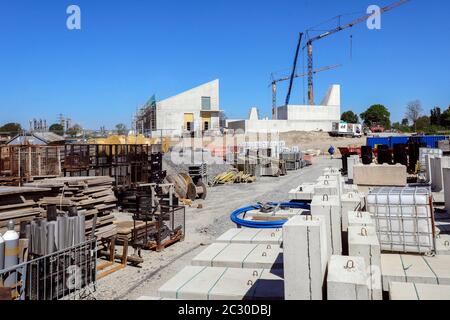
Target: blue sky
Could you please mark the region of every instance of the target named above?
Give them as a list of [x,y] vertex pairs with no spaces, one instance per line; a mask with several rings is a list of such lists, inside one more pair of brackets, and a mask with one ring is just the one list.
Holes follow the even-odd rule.
[[[221,106],[230,118],[247,117],[250,106],[257,106],[263,115],[270,115],[271,109],[270,73],[277,70],[281,76],[287,74],[291,65],[299,32],[343,13],[342,22],[361,16],[370,4],[387,5],[395,0],[276,0],[176,0],[73,0],[69,1],[0,0],[0,123],[18,121],[24,125],[34,117],[46,118],[50,122],[56,121],[57,115],[63,113],[87,128],[111,127],[120,122],[130,125],[132,113],[154,93],[161,99],[216,78],[221,80]],[[450,2],[445,0],[414,0],[382,16],[382,30],[370,31],[363,24],[315,43],[315,68],[332,64],[344,64],[339,69],[318,74],[315,78],[317,103],[321,100],[328,86],[333,83],[341,84],[342,111],[353,110],[359,114],[373,103],[382,103],[390,109],[393,121],[402,119],[408,101],[421,99],[426,114],[432,106],[447,107],[450,103]],[[66,27],[66,9],[72,3],[81,7],[82,30],[70,32]],[[303,103],[303,80],[295,81],[291,102]],[[282,84],[279,93],[279,103],[284,99],[287,84]],[[350,58],[350,35],[353,35],[353,50]],[[320,27],[326,28],[336,25],[330,22]],[[301,72],[303,61],[301,57],[299,67]]]

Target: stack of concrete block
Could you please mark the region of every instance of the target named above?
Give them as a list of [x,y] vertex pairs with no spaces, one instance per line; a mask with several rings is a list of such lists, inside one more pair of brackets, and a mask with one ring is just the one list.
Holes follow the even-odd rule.
[[342,231],[346,232],[348,227],[348,212],[351,211],[356,211],[360,209],[362,209],[361,206],[361,202],[362,202],[360,194],[356,192],[347,192],[349,193],[342,194],[341,197],[341,204],[342,226]]
[[416,300],[450,300],[450,286],[444,285],[439,285],[418,283],[414,283],[392,282],[390,287],[389,296],[390,300],[405,300],[409,301]]
[[288,300],[321,300],[323,297],[323,288],[328,258],[326,232],[325,219],[322,217],[299,216],[291,219],[283,226],[284,273],[285,285],[285,298]]
[[368,283],[369,281],[366,269],[367,270],[364,259],[362,257],[342,256],[333,255],[330,259],[328,266],[327,287],[327,296],[328,300],[369,300],[369,290]]
[[266,244],[281,245],[282,241],[282,229],[262,229],[240,228],[234,228],[230,229],[215,240],[215,242],[220,243],[231,243],[254,244]]
[[316,217],[320,216],[324,217],[326,225],[327,248],[328,256],[335,255],[342,255],[342,226],[340,198],[336,195],[329,196],[327,195],[322,196],[315,196],[311,203],[311,212],[312,216]]
[[213,243],[192,259],[191,264],[195,266],[221,267],[238,268],[253,268],[268,269],[272,268],[279,269],[283,269],[283,257],[280,245],[270,244],[248,244],[226,243]]
[[450,285],[450,256],[446,255],[440,255],[431,257],[415,255],[395,254],[381,254],[381,261],[382,281],[383,291],[390,291],[390,283],[395,282],[408,282],[429,284]]
[[366,186],[400,186],[398,187],[406,186],[407,182],[407,171],[406,166],[398,164],[394,165],[382,164],[384,165],[373,164],[369,165],[357,164],[353,166],[353,183],[357,185]]
[[348,219],[348,226],[373,227],[375,226],[374,220],[372,218],[369,212],[359,211],[351,211],[347,213]]
[[369,291],[369,296],[371,300],[382,300],[381,268],[381,254],[379,241],[374,227],[368,227],[352,226],[348,228],[348,237],[349,255],[363,257],[367,268],[367,273],[370,281],[368,281]]
[[445,191],[443,172],[444,168],[450,168],[450,157],[436,157],[436,156],[430,159],[431,165],[431,187],[433,192],[438,192]]
[[291,200],[304,201],[311,201],[314,195],[315,184],[313,183],[305,183],[294,189],[292,189],[289,193],[289,199]]
[[284,298],[284,288],[283,275],[281,270],[251,269],[241,269],[221,267],[212,267],[188,266],[159,288],[158,292],[161,298],[192,300],[266,300],[278,300]]

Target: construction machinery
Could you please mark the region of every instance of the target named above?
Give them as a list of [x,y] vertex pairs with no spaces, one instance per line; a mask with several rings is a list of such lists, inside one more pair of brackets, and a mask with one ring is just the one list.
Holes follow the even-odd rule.
[[[337,27],[322,33],[319,35],[313,37],[309,37],[310,29],[306,32],[308,39],[306,45],[307,51],[308,85],[308,105],[314,105],[314,90],[313,77],[314,73],[313,66],[313,43],[317,41],[344,30],[351,28],[356,25],[363,22],[368,20],[369,18],[373,16],[373,12],[365,15],[350,22],[344,25],[340,25]],[[406,3],[411,0],[401,0],[389,5],[384,7],[380,9],[380,14],[387,12]]]

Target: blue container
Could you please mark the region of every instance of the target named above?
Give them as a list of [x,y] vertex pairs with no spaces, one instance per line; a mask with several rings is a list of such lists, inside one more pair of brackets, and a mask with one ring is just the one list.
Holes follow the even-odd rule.
[[409,137],[403,136],[393,136],[395,137],[390,137],[390,144],[389,144],[392,149],[396,144],[406,144],[408,143]]
[[422,136],[420,139],[421,142],[425,144],[426,144],[427,148],[437,148],[438,146],[438,142],[447,139],[447,136]]
[[368,137],[367,140],[367,144],[365,145],[372,147],[374,150],[376,145],[390,145],[388,137]]

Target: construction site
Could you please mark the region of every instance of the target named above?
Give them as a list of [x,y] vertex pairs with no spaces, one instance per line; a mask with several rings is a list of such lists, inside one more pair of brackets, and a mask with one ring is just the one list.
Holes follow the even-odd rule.
[[[231,119],[224,116],[227,111],[222,105],[219,78],[162,100],[153,97],[135,111],[131,107],[132,129],[70,134],[72,120],[60,117],[59,133],[48,127],[46,120],[31,120],[28,129],[8,135],[0,133],[0,201],[0,300],[28,301],[59,300],[355,300],[450,300],[450,135],[442,133],[431,135],[385,130],[379,122],[344,121],[340,83],[329,83],[319,102],[315,79],[317,74],[345,67],[339,64],[316,68],[313,46],[335,35],[365,24],[375,13],[369,13],[348,21],[340,20],[338,26],[315,34],[309,29],[299,33],[294,56],[288,76],[271,76],[271,118],[264,117],[257,107],[250,108],[248,119]],[[380,8],[379,15],[395,14],[415,1],[401,0]],[[296,81],[305,80],[306,92],[304,104],[291,104]],[[300,71],[300,61],[306,58],[306,70]],[[280,88],[288,87],[280,103]]]

